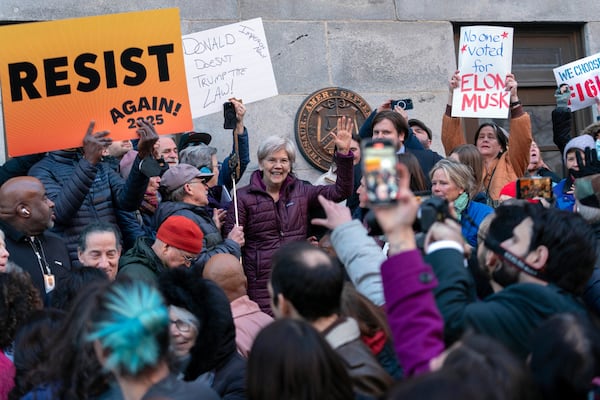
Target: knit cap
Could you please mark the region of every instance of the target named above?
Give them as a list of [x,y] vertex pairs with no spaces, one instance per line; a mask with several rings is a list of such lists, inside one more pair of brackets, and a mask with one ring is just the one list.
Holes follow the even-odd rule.
[[195,222],[186,217],[178,215],[174,215],[167,218],[159,227],[156,238],[173,247],[196,255],[200,253],[202,249],[203,237],[203,232]]
[[516,190],[516,181],[512,181],[508,183],[501,189],[499,196],[504,195],[508,196],[512,198],[516,198],[517,195]]
[[595,140],[591,136],[587,135],[580,135],[570,140],[565,147],[563,154],[563,160],[566,165],[567,153],[572,149],[578,149],[583,151],[587,148],[595,149]]

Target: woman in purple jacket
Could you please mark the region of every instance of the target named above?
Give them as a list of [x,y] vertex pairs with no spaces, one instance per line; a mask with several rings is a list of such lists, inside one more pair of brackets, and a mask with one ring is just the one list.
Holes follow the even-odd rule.
[[248,294],[251,299],[257,302],[263,311],[272,315],[267,284],[270,275],[272,254],[284,243],[307,239],[308,221],[310,208],[319,206],[318,195],[337,202],[344,200],[353,192],[353,153],[349,150],[354,125],[350,118],[340,117],[337,122],[337,129],[328,133],[333,137],[337,150],[335,161],[338,167],[337,180],[335,185],[314,186],[307,182],[299,179],[291,172],[296,156],[296,147],[290,139],[274,136],[267,137],[259,147],[257,154],[259,170],[253,172],[248,185],[237,190],[237,200],[239,217],[237,221],[233,202],[228,210],[225,228],[225,235],[237,224],[244,228],[245,244],[242,250],[242,259],[248,282]]

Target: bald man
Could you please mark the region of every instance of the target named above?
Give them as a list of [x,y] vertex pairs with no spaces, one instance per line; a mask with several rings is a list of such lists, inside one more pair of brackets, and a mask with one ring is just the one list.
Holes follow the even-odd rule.
[[241,263],[238,258],[230,254],[223,253],[212,256],[205,265],[203,272],[203,278],[212,280],[222,288],[230,302],[233,317],[236,330],[236,343],[238,351],[241,355],[247,358],[253,343],[254,339],[260,330],[273,321],[272,317],[261,311],[259,305],[247,297],[247,280]]
[[61,238],[46,230],[54,226],[54,203],[47,198],[44,186],[38,178],[26,176],[9,179],[0,188],[0,228],[4,231],[6,247],[10,254],[10,261],[16,264],[26,271],[31,275],[34,284],[39,291],[46,304],[49,304],[49,296],[59,282],[70,272],[71,264],[66,244]]

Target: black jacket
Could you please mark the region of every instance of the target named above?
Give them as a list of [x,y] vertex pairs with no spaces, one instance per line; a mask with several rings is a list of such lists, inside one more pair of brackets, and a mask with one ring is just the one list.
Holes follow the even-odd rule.
[[65,240],[73,265],[79,265],[77,254],[77,242],[80,234],[88,223],[100,221],[117,224],[115,210],[119,208],[128,211],[135,211],[141,203],[149,180],[139,170],[139,161],[137,157],[127,182],[108,165],[102,162],[93,165],[83,158],[78,151],[57,151],[50,153],[30,169],[29,175],[37,177],[44,184],[48,198],[54,202],[56,219],[53,232],[57,233]]
[[241,257],[241,249],[238,243],[230,239],[222,237],[221,233],[217,228],[211,216],[205,207],[198,206],[182,202],[174,202],[168,201],[160,204],[154,216],[154,232],[156,232],[161,223],[171,215],[177,215],[184,216],[194,221],[202,231],[204,236],[202,246],[202,250],[197,260],[192,267],[201,271],[206,263],[213,255],[223,253],[231,254],[237,258]]
[[184,381],[194,381],[203,374],[210,373],[214,374],[212,385],[213,389],[225,400],[242,400],[246,399],[245,386],[246,361],[238,354],[235,339],[235,327],[232,316],[229,302],[224,292],[213,282],[202,278],[197,271],[181,268],[176,268],[160,275],[159,280],[159,285],[167,304],[186,309],[196,316],[200,324],[199,332],[194,345],[190,351],[190,359],[182,372]]
[[[6,247],[10,254],[9,259],[20,267],[30,275],[34,285],[40,292],[41,297],[47,306],[49,303],[49,296],[46,296],[44,281],[42,273],[42,267],[45,268],[45,265],[41,265],[35,252],[30,238],[23,233],[15,229],[4,221],[0,221],[0,227],[5,235],[5,239]],[[66,245],[60,237],[48,232],[44,232],[36,237],[42,248],[41,256],[42,258],[41,262],[44,263],[43,259],[45,255],[45,260],[51,272],[55,276],[56,286],[58,287],[63,279],[70,273],[71,267],[71,263]]]
[[126,276],[134,280],[144,280],[156,284],[160,273],[167,270],[167,268],[156,254],[151,247],[154,242],[151,238],[145,237],[139,237],[133,247],[120,257],[118,276]]

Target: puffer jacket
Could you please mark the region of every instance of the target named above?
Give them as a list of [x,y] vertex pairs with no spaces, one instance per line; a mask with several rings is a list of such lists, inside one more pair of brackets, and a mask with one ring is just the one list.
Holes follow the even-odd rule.
[[[267,285],[270,275],[272,254],[283,244],[307,238],[309,208],[319,206],[318,195],[322,195],[326,198],[336,202],[344,201],[351,193],[353,186],[353,170],[352,155],[338,155],[336,161],[338,167],[336,185],[314,186],[308,182],[300,180],[290,174],[284,182],[280,191],[280,198],[276,203],[268,193],[262,180],[262,171],[253,172],[249,185],[238,189],[237,193],[239,224],[244,228],[245,244],[242,250],[242,258],[248,282],[248,294],[251,299],[258,303],[262,311],[272,315]],[[225,223],[225,233],[230,232],[235,223],[235,212],[232,204],[228,211]]]
[[137,157],[127,182],[109,166],[103,162],[93,165],[83,158],[79,151],[58,151],[50,153],[30,169],[29,175],[36,177],[44,184],[48,198],[55,203],[55,224],[53,231],[58,234],[65,240],[73,266],[80,266],[77,255],[77,242],[80,234],[88,223],[100,221],[117,225],[115,210],[119,208],[128,211],[135,211],[142,202],[144,193],[148,184],[148,179],[139,170],[139,161]]
[[160,204],[155,214],[154,228],[154,232],[156,232],[161,223],[167,218],[172,215],[179,215],[184,216],[194,221],[200,228],[204,234],[202,248],[200,255],[192,267],[202,271],[206,262],[215,254],[226,253],[231,254],[237,258],[241,257],[241,249],[238,243],[228,238],[223,239],[221,233],[217,228],[211,216],[206,208],[182,202],[174,202],[168,201]]

